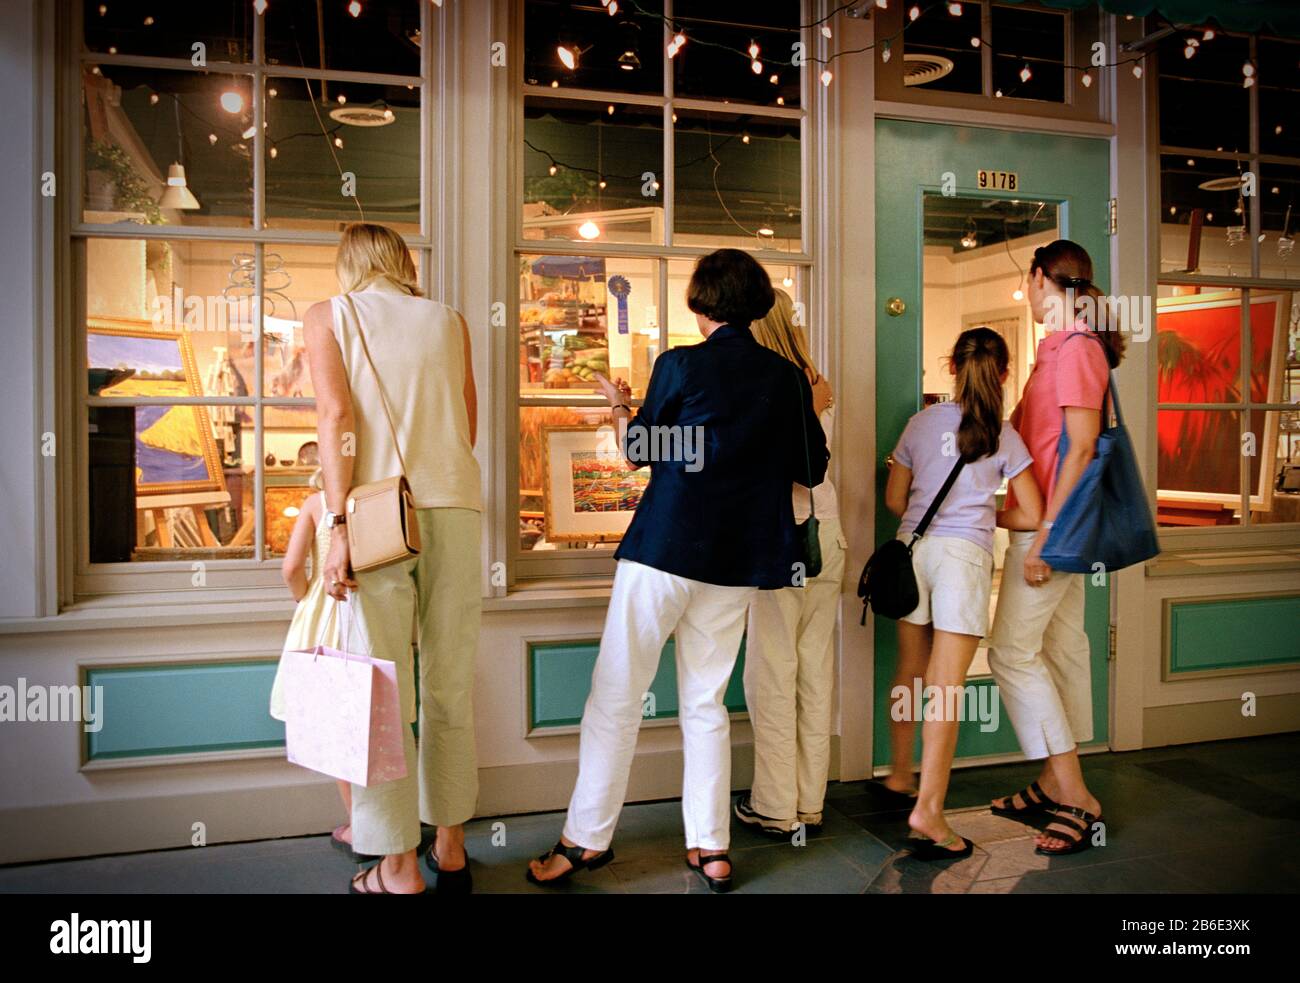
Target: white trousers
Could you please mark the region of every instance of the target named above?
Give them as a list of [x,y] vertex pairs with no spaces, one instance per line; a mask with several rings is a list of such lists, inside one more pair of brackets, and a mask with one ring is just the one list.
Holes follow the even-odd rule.
[[833,638],[844,570],[846,546],[839,520],[828,518],[820,521],[819,537],[824,566],[820,574],[801,588],[759,591],[749,609],[744,680],[747,705],[754,732],[754,774],[750,804],[758,814],[792,825],[800,816],[815,817],[822,812],[829,768],[834,666]]
[[623,804],[642,715],[643,700],[655,676],[664,644],[675,629],[679,715],[684,754],[682,807],[687,849],[724,850],[729,846],[730,720],[722,699],[736,661],[747,608],[757,589],[711,585],[674,575],[624,559],[618,562],[608,612],[581,726],[578,776],[562,834],[570,841],[592,850],[608,849]]
[[1054,572],[1046,583],[1034,587],[1025,582],[1022,565],[1034,538],[1033,531],[1011,532],[990,640],[989,665],[1025,756],[1031,760],[1064,753],[1093,738],[1090,646],[1085,630],[1085,575]]

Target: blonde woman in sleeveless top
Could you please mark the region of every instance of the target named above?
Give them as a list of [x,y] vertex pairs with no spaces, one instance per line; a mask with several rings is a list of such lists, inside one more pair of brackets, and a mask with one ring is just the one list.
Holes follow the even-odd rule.
[[[355,876],[349,889],[354,893],[418,893],[426,889],[417,858],[421,820],[437,827],[437,837],[424,858],[441,892],[468,892],[471,882],[463,845],[463,823],[474,814],[478,789],[471,693],[480,622],[480,473],[474,457],[476,402],[468,330],[459,312],[421,296],[410,254],[399,235],[379,225],[356,223],[343,230],[336,268],[343,294],[306,311],[304,330],[314,389],[330,546],[322,568],[326,592],[360,607],[375,656],[395,662],[405,718],[414,724],[419,687],[419,748],[409,728],[405,732],[408,773],[405,779],[352,790],[352,848],[358,853],[382,856],[381,862]],[[416,558],[375,571],[352,573],[343,513],[349,488],[402,472],[381,395],[387,400],[417,511],[423,550]],[[420,679],[414,679],[412,631],[418,640]],[[362,353],[357,317],[374,363],[373,370]]]

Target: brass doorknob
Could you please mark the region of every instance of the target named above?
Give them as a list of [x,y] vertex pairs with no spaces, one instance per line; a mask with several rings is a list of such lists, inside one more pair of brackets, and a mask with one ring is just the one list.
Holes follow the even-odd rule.
[[900,316],[906,311],[906,305],[902,298],[896,297],[892,297],[888,299],[886,307],[890,316]]

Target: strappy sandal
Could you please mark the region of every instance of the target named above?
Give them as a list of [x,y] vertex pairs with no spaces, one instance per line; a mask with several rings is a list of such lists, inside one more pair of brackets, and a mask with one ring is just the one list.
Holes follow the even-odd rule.
[[728,893],[732,888],[732,874],[714,878],[707,874],[704,869],[708,864],[724,862],[733,867],[728,854],[724,853],[705,855],[699,852],[700,864],[692,864],[688,856],[686,860],[686,865],[700,876],[713,893]]
[[467,894],[472,892],[472,876],[470,872],[470,859],[467,851],[465,851],[465,865],[461,868],[454,870],[443,870],[440,866],[432,844],[425,854],[424,861],[430,871],[436,875],[436,893],[451,894]]
[[[357,874],[353,877],[349,885],[349,894],[366,895],[379,894],[388,895],[401,894],[406,892],[392,892],[387,889],[382,877],[382,862]],[[365,884],[372,870],[375,874],[378,890],[374,891],[368,889],[364,890],[358,890],[357,883]],[[415,894],[426,894],[432,893],[427,886],[421,891]]]
[[[1041,822],[1042,814],[1061,807],[1045,793],[1036,780],[1024,789],[1016,793],[1003,797],[1008,804],[1003,806],[991,806],[991,814],[1009,818],[1032,825]],[[1021,807],[1016,807],[1012,804],[1018,795],[1025,804]]]
[[553,856],[558,855],[570,862],[570,868],[555,877],[543,880],[536,877],[530,868],[526,872],[526,879],[531,883],[541,886],[551,886],[561,883],[580,870],[595,870],[607,864],[614,859],[614,853],[611,847],[593,857],[584,860],[582,855],[586,848],[579,846],[568,847],[558,840],[556,844],[548,853],[540,855],[537,859],[544,863]]
[[[915,859],[928,862],[966,858],[972,855],[974,847],[973,842],[954,833],[942,841],[936,841],[929,838],[917,838],[913,841],[911,856]],[[959,840],[963,845],[961,849],[955,850],[949,848]]]
[[341,839],[338,833],[346,826],[342,825],[332,830],[330,841],[333,847],[349,856],[354,863],[362,863],[381,858],[377,855],[369,855],[356,852],[350,843]]
[[[1065,805],[1057,805],[1048,824],[1042,831],[1043,835],[1072,842],[1065,848],[1047,848],[1036,846],[1035,853],[1046,856],[1060,856],[1078,853],[1090,848],[1093,844],[1092,829],[1094,824],[1101,821],[1100,815],[1094,815],[1081,808]],[[1070,828],[1052,829],[1053,825]]]

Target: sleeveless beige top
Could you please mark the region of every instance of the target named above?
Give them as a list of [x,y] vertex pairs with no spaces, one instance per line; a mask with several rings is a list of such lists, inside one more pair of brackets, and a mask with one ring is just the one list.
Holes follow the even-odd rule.
[[464,393],[466,373],[461,319],[455,310],[432,300],[411,296],[389,281],[382,278],[352,295],[374,366],[373,372],[365,357],[351,309],[343,296],[332,297],[333,329],[347,372],[357,428],[353,482],[355,486],[395,475],[403,471],[388,426],[378,384],[383,383],[416,508],[461,508],[482,511],[480,469],[472,452]]

